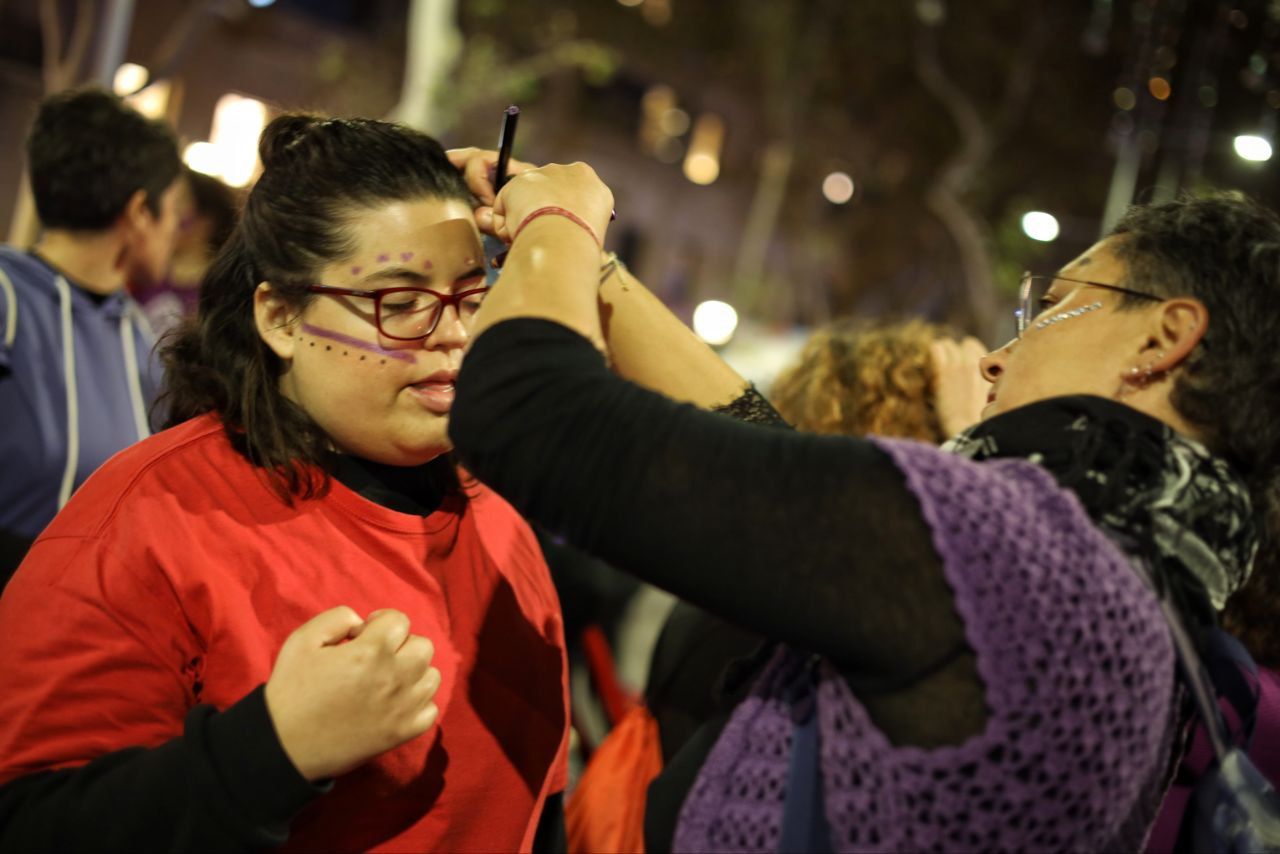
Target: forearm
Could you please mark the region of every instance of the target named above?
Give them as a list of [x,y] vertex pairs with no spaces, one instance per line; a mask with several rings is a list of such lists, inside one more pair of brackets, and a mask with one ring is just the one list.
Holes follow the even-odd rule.
[[520,512],[608,562],[753,631],[827,655],[838,663],[880,674],[921,666],[955,645],[959,623],[923,518],[901,475],[885,455],[869,443],[838,437],[800,436],[789,431],[761,429],[679,405],[609,374],[580,338],[576,342],[563,330],[534,322],[507,325],[482,338],[464,364],[449,431],[468,469],[507,498]]
[[618,265],[600,286],[600,313],[612,368],[620,376],[675,400],[707,409],[725,405],[742,395],[749,384],[675,315],[622,265]]
[[116,851],[161,850],[251,850],[278,846],[286,840],[292,816],[322,790],[306,783],[293,769],[275,737],[259,689],[226,711],[218,714],[209,707],[198,707],[188,714],[183,736],[152,748],[129,748],[101,756],[80,767],[34,773],[14,780],[0,788],[0,851],[85,850]]

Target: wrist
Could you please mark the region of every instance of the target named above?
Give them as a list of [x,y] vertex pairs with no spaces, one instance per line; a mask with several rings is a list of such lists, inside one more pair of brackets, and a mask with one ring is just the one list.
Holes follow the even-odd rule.
[[587,233],[592,239],[598,249],[602,250],[602,243],[595,229],[584,219],[569,209],[552,205],[548,205],[536,209],[528,214],[523,218],[513,234],[512,240],[513,244],[530,224],[542,218],[552,216],[572,223]]

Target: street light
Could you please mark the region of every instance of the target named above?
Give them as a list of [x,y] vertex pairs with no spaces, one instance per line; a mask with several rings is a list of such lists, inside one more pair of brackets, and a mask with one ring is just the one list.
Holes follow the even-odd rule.
[[1266,162],[1272,157],[1272,144],[1264,137],[1259,135],[1243,134],[1235,136],[1233,144],[1236,154],[1243,159],[1254,162]]
[[1057,219],[1049,213],[1040,211],[1032,211],[1025,214],[1021,220],[1022,229],[1027,236],[1035,240],[1043,242],[1050,242],[1056,239],[1060,232],[1060,227]]

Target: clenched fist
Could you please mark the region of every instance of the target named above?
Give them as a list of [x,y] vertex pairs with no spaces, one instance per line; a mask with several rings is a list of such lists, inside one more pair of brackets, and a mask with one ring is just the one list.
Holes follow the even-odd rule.
[[432,700],[440,686],[441,674],[431,664],[435,649],[427,638],[411,634],[409,620],[403,613],[392,610],[376,611],[365,621],[349,607],[339,607],[321,613],[294,631],[284,642],[264,691],[267,707],[284,750],[304,778],[312,782],[340,774],[427,731],[436,721],[439,711]]

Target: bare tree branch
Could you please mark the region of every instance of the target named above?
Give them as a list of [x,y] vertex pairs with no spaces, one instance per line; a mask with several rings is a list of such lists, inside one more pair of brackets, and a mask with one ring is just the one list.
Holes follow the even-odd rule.
[[42,70],[46,95],[55,92],[62,88],[59,84],[61,76],[61,51],[62,47],[61,28],[57,0],[40,0],[38,9],[40,18],[43,53]]
[[96,10],[93,0],[77,0],[75,16],[69,41],[64,52],[62,37],[62,23],[57,0],[40,0],[38,9],[40,18],[43,55],[42,70],[46,96],[70,87],[76,82],[87,51],[96,20]]
[[63,64],[64,72],[64,86],[70,86],[76,82],[90,43],[90,37],[98,20],[94,0],[78,0],[76,12],[76,17]]
[[988,164],[996,146],[1024,111],[1033,88],[1035,60],[1049,26],[1038,8],[1030,17],[1032,23],[1006,76],[1007,82],[995,120],[986,122],[971,97],[952,81],[942,66],[935,27],[922,22],[917,25],[915,60],[916,75],[924,87],[950,115],[960,135],[960,148],[943,166],[925,196],[926,206],[951,233],[960,257],[967,306],[973,323],[982,336],[990,340],[996,329],[996,307],[988,225],[980,214],[964,201],[964,197],[983,168]]
[[220,3],[220,0],[188,0],[177,18],[159,41],[150,56],[148,66],[151,70],[151,80],[172,76],[190,53],[186,48]]

